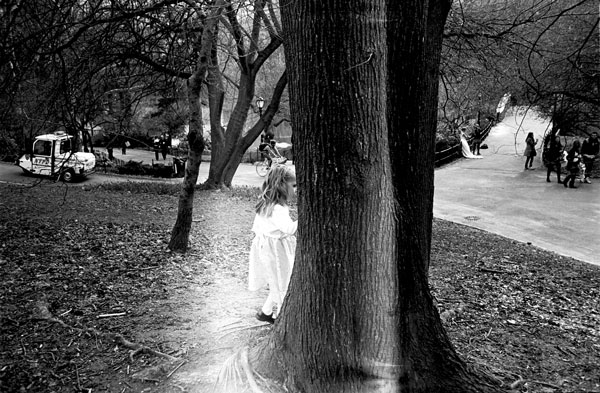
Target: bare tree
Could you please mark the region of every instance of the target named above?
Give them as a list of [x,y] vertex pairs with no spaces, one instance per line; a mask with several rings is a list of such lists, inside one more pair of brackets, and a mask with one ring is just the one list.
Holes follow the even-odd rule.
[[559,123],[569,120],[570,125],[561,128],[575,128],[595,122],[588,115],[598,113],[597,88],[598,63],[595,59],[598,52],[598,40],[593,38],[598,25],[596,2],[588,0],[466,1],[455,1],[445,28],[441,70],[442,86],[440,95],[441,109],[450,121],[464,113],[471,114],[477,110],[491,111],[503,94],[509,91],[524,105],[533,105]]
[[223,5],[223,1],[218,0],[213,6],[204,23],[203,32],[198,43],[199,50],[196,69],[188,81],[188,102],[190,110],[190,124],[188,136],[189,148],[188,157],[182,189],[179,199],[177,219],[171,234],[169,245],[170,251],[185,252],[188,246],[189,234],[191,227],[193,210],[194,194],[198,176],[202,153],[205,147],[203,135],[203,123],[200,98],[200,93],[207,76],[212,49],[216,42],[217,26]]
[[234,58],[237,69],[237,96],[234,108],[230,116],[226,129],[221,126],[224,96],[223,77],[219,67],[219,58],[216,48],[212,55],[209,82],[209,97],[211,113],[211,135],[212,149],[211,166],[207,182],[209,186],[229,186],[245,152],[257,138],[262,130],[269,125],[278,109],[282,95],[287,83],[287,75],[284,71],[275,86],[268,106],[256,124],[246,131],[245,127],[252,104],[255,97],[256,81],[258,75],[267,60],[283,43],[282,32],[274,7],[276,3],[272,1],[256,0],[250,8],[243,2],[238,3],[235,9],[233,3],[227,5],[221,21],[224,33],[231,36],[234,49],[226,53]]

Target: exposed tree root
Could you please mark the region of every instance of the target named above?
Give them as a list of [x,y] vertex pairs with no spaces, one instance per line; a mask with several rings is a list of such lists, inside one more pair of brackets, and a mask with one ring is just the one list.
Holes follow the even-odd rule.
[[263,323],[265,324],[256,325],[240,326],[236,326],[228,328],[222,330],[223,334],[217,338],[217,341],[219,341],[231,334],[238,333],[247,330],[258,329],[266,327],[270,327],[271,325],[267,323]]
[[248,359],[248,348],[243,348],[230,357],[223,366],[216,382],[213,388],[213,393],[280,393],[287,392],[287,389],[271,380],[266,379],[253,369]]
[[78,332],[92,334],[97,337],[102,337],[123,347],[131,350],[129,356],[130,359],[133,363],[133,357],[138,354],[143,353],[166,359],[170,362],[180,361],[181,359],[172,356],[155,350],[143,345],[129,341],[122,336],[121,334],[101,332],[94,328],[80,328],[72,326],[57,318],[55,318],[49,310],[47,304],[43,301],[38,301],[36,304],[36,311],[37,313],[32,319],[45,321],[59,325],[64,328],[73,330]]

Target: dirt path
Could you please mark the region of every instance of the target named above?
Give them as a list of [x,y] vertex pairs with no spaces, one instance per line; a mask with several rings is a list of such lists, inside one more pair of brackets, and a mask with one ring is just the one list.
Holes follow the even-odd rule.
[[195,339],[197,346],[188,353],[188,363],[177,372],[168,385],[184,387],[188,392],[201,393],[206,393],[210,392],[226,360],[240,348],[240,343],[248,343],[252,336],[267,332],[269,326],[254,319],[254,313],[264,299],[261,294],[248,292],[240,281],[223,276],[216,279],[210,286],[198,287],[191,293],[194,298],[189,304],[190,308],[179,310],[183,315],[198,322],[187,334]]
[[[268,332],[270,325],[257,321],[254,317],[267,295],[267,291],[249,292],[246,287],[248,255],[252,235],[250,229],[254,214],[251,208],[255,202],[248,200],[247,208],[241,212],[231,209],[231,204],[227,197],[211,196],[211,209],[200,212],[201,220],[195,226],[191,241],[199,256],[198,262],[208,267],[202,275],[194,278],[194,284],[177,292],[177,298],[172,298],[172,302],[186,305],[178,307],[178,313],[190,323],[181,329],[183,334],[180,339],[184,341],[194,340],[186,357],[189,361],[172,376],[170,380],[158,387],[157,392],[181,392],[181,388],[190,393],[207,393],[211,392],[223,365],[242,345],[250,343]],[[172,330],[166,329],[163,334],[170,335]]]

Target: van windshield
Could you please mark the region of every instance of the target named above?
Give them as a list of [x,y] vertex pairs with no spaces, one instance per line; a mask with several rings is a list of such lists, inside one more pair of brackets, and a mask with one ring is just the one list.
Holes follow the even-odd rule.
[[52,145],[52,141],[47,141],[39,140],[34,143],[33,154],[38,155],[50,156],[51,155]]

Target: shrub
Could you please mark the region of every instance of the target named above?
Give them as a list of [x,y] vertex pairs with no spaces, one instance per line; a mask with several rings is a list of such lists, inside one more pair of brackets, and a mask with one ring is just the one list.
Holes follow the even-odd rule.
[[8,162],[15,162],[19,157],[20,150],[17,144],[14,139],[9,137],[1,136],[0,139],[0,160]]

